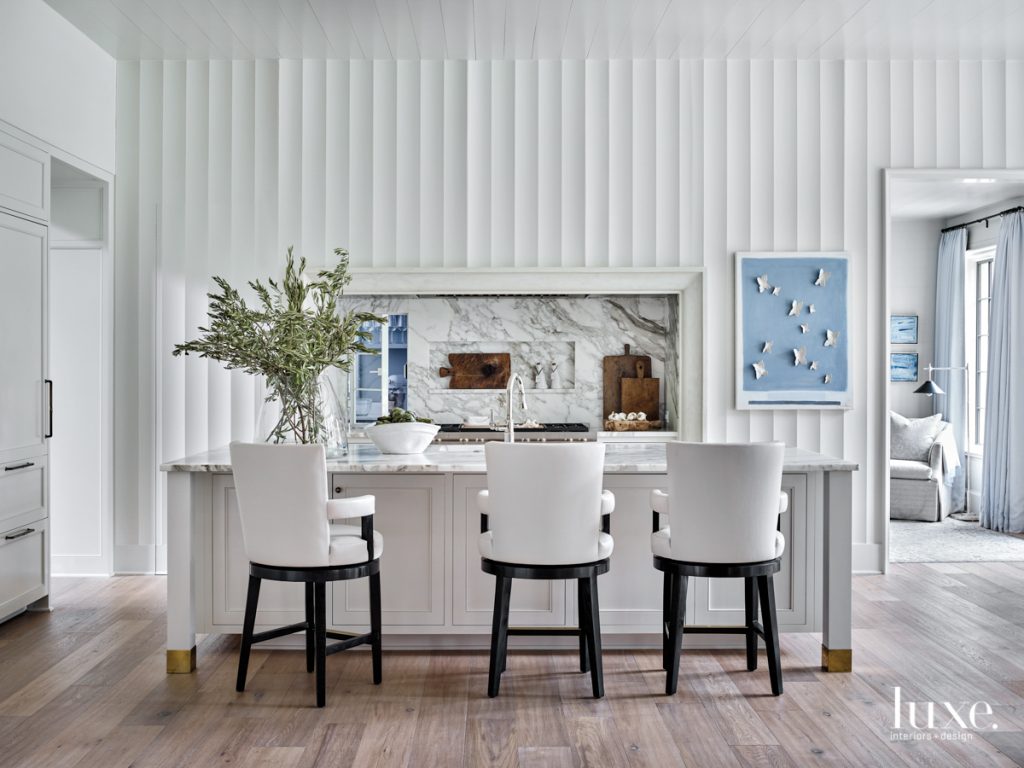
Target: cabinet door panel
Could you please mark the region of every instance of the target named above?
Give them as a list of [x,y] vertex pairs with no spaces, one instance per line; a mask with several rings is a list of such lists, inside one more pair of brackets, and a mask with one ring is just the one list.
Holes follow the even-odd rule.
[[[777,613],[781,628],[793,630],[808,629],[808,604],[811,585],[807,571],[809,522],[807,496],[807,476],[800,474],[785,474],[783,478],[783,491],[789,494],[789,508],[780,516],[779,527],[786,539],[786,547],[782,560],[781,571],[774,576]],[[693,579],[696,602],[693,623],[708,625],[730,625],[743,624],[744,618],[743,579],[705,579]]]
[[[213,590],[212,601],[214,625],[235,625],[239,631],[243,622],[249,574],[249,562],[245,553],[233,477],[227,474],[214,477],[212,504]],[[279,626],[304,620],[304,586],[299,583],[289,583],[264,580],[261,585],[257,625]]]
[[[662,609],[662,573],[654,569],[650,540],[652,514],[649,501],[651,489],[665,487],[665,478],[661,476],[635,475],[605,475],[604,487],[616,496],[615,510],[611,517],[611,533],[614,540],[614,548],[609,572],[598,579],[602,626],[631,626],[640,631],[657,632],[660,625]],[[570,589],[572,602],[575,595]]]
[[[476,503],[477,492],[486,488],[486,477],[482,475],[455,475],[454,480],[453,523],[453,624],[462,626],[491,625],[495,578],[481,571],[478,544],[480,526],[480,518]],[[566,623],[566,582],[559,580],[550,581],[517,579],[513,581],[510,605],[510,625],[560,626]]]
[[[382,623],[388,627],[444,625],[445,537],[445,477],[434,475],[401,475],[335,474],[332,479],[332,497],[348,497],[369,494],[375,496],[375,528],[384,538],[384,551],[381,561]],[[335,585],[332,623],[339,626],[366,625],[369,620],[369,601],[368,580],[362,579]]]
[[49,218],[50,159],[47,153],[30,146],[7,134],[0,132],[0,205],[18,213],[44,220]]
[[43,413],[45,349],[44,345],[46,238],[46,228],[5,214],[0,214],[0,340],[0,358],[3,362],[3,373],[0,382],[0,461],[45,453],[44,422]]

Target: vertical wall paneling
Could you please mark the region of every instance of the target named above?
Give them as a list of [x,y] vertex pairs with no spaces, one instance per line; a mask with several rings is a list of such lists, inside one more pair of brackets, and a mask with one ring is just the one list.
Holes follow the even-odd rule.
[[[1001,168],[1006,166],[1006,102],[1007,98],[1005,62],[992,60],[982,62],[982,121],[983,127],[982,150],[982,166],[986,168]],[[1019,133],[1021,129],[1020,125],[1012,127],[1013,131]]]
[[609,102],[609,61],[588,59],[585,63],[585,115],[584,126],[585,162],[584,177],[586,189],[592,190],[584,200],[585,230],[584,256],[588,267],[608,266],[609,262]]
[[959,107],[960,167],[969,168],[979,168],[983,166],[983,104],[982,63],[975,61],[959,62]]
[[[1018,62],[614,61],[363,61],[261,61],[128,61],[118,65],[115,305],[115,461],[115,568],[145,571],[159,561],[162,485],[158,461],[252,435],[262,398],[260,382],[201,359],[173,359],[169,350],[204,322],[211,275],[222,274],[237,282],[280,272],[284,247],[294,243],[315,267],[331,262],[330,248],[347,246],[357,267],[649,266],[704,265],[708,309],[705,431],[707,439],[773,439],[850,458],[862,464],[854,484],[856,563],[870,568],[883,543],[884,360],[883,167],[1024,167],[1024,66]],[[853,411],[739,411],[734,408],[734,251],[841,249],[849,252],[854,306],[849,325],[856,381]]]
[[421,265],[425,267],[438,267],[444,264],[444,169],[443,160],[444,138],[444,64],[438,61],[421,63],[420,120],[420,243]]
[[[372,205],[375,198],[373,170],[375,134],[373,128],[373,62],[364,60],[354,60],[349,63],[350,76],[349,95],[349,218],[349,246],[352,266],[373,267],[373,224]],[[436,150],[440,161],[440,145]],[[440,222],[438,222],[438,235],[440,235]],[[442,244],[438,241],[437,246],[439,250]]]
[[562,184],[562,62],[555,60],[542,60],[538,62],[537,111],[537,209],[538,265],[542,267],[556,267],[561,264]]
[[[230,180],[230,230],[228,248],[230,255],[230,266],[227,271],[234,284],[253,278],[251,271],[253,266],[255,227],[255,130],[255,64],[249,61],[237,61],[232,64],[232,76],[229,151],[231,173]],[[241,371],[231,371],[231,411],[230,432],[233,439],[252,440],[257,416],[257,402],[255,386],[251,376]]]
[[560,263],[566,266],[581,267],[585,265],[585,200],[587,198],[585,172],[585,63],[581,60],[561,62],[561,184]]
[[396,213],[397,191],[396,182],[397,140],[396,111],[397,67],[396,62],[389,60],[373,62],[372,90],[373,94],[372,118],[373,148],[372,247],[372,262],[375,267],[385,268],[396,266]]
[[467,133],[466,146],[467,168],[467,266],[477,268],[490,266],[492,191],[491,156],[491,63],[486,61],[469,61],[467,67]]
[[[208,210],[207,243],[205,247],[207,271],[223,275],[230,266],[230,257],[232,176],[231,135],[232,77],[231,62],[220,60],[209,63],[209,90],[208,157],[206,173],[206,182],[208,189]],[[225,445],[231,441],[231,373],[221,366],[204,365],[208,391],[207,428],[205,445]],[[204,280],[204,274],[194,276],[199,280]]]
[[929,168],[937,166],[937,140],[938,130],[936,118],[937,100],[937,63],[928,61],[918,61],[913,63],[913,109],[914,115],[912,140],[913,154],[913,167],[918,168]]
[[466,263],[466,184],[467,176],[466,153],[467,98],[466,87],[466,75],[467,61],[449,61],[444,64],[443,98],[444,108],[443,143],[444,191],[444,265],[448,267],[464,267]]
[[936,135],[936,167],[941,168],[954,168],[960,166],[960,119],[959,108],[960,78],[958,61],[940,61],[935,64],[936,80],[935,92],[936,94],[934,120]]
[[395,261],[398,267],[418,266],[420,257],[420,214],[419,199],[420,177],[420,91],[419,64],[414,61],[402,60],[397,63],[396,144],[396,193],[395,216],[396,220]]
[[[328,248],[351,248],[349,223],[350,203],[350,122],[349,117],[350,95],[350,70],[348,61],[331,60],[326,63],[325,85],[325,241]],[[412,95],[417,99],[414,107],[418,115],[418,99],[419,89],[418,84]],[[412,191],[414,199],[418,198],[418,188]],[[416,131],[418,126],[413,123],[411,130]],[[418,145],[418,132],[414,137]],[[418,231],[418,215],[415,226]],[[416,160],[410,157],[410,164]]]
[[515,61],[514,106],[514,216],[515,266],[537,266],[537,216],[538,150],[537,93],[538,61]]
[[654,266],[656,262],[655,251],[657,227],[655,153],[657,137],[656,100],[656,63],[651,60],[632,61],[632,107],[630,111],[632,119],[630,142],[632,146],[632,245],[627,254],[631,254],[631,263],[636,266]]
[[491,204],[489,215],[491,233],[489,253],[490,265],[496,267],[510,267],[514,266],[515,236],[515,62],[502,60],[491,62],[490,117],[491,134],[490,138]]
[[[305,256],[311,267],[320,268],[333,264],[335,259],[329,250],[336,246],[325,242],[326,206],[326,62],[311,60],[302,62],[301,119],[301,173],[300,188],[301,254]],[[392,243],[395,229],[392,225]]]
[[[844,200],[844,246],[850,256],[850,273],[854,296],[861,296],[867,287],[868,199],[869,184],[878,184],[877,173],[868,169],[868,119],[875,117],[868,112],[867,68],[864,62],[844,63],[844,144],[845,152],[843,178]],[[862,345],[855,347],[854,366],[855,372],[854,391],[856,418],[865,419],[857,405],[867,400],[867,389],[872,373],[864,369],[868,348],[874,348],[866,334],[866,323],[861,320],[861,313],[856,313],[852,319],[851,332],[862,340]],[[852,428],[844,432],[844,455],[863,460],[866,438],[864,428]],[[865,541],[866,516],[856,515],[854,523],[854,540]],[[872,469],[865,464],[863,474],[869,473]],[[887,371],[883,370],[877,374],[887,378]]]
[[[608,63],[608,211],[608,265],[615,267],[629,266],[632,250],[633,186],[632,161],[633,156],[632,125],[633,102],[632,95],[632,70],[634,62],[626,60],[614,60]],[[605,194],[605,190],[598,190],[595,194]]]

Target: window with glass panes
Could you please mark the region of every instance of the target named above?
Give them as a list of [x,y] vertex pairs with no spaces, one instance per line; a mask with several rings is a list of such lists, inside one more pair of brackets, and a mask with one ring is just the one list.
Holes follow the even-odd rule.
[[975,405],[974,412],[976,445],[984,445],[984,422],[987,388],[987,375],[989,340],[989,321],[992,290],[993,258],[989,256],[976,262],[975,301],[976,322],[975,355]]

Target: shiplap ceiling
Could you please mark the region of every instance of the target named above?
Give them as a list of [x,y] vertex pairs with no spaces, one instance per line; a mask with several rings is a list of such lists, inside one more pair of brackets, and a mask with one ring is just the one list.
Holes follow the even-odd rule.
[[262,58],[391,59],[724,59],[1024,59],[1024,0],[46,0],[58,11],[117,59],[239,59]]

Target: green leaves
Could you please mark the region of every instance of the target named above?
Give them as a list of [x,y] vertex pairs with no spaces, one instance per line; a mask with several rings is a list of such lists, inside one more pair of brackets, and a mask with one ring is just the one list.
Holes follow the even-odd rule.
[[333,269],[319,271],[313,280],[305,276],[306,260],[300,257],[297,266],[289,246],[283,280],[253,281],[249,283],[258,301],[258,306],[250,307],[238,291],[222,277],[213,277],[220,292],[209,294],[209,327],[199,327],[199,338],[175,346],[172,354],[176,356],[194,354],[224,363],[225,367],[265,377],[270,391],[266,400],[282,402],[282,418],[269,437],[278,443],[292,437],[298,442],[318,442],[323,434],[322,404],[318,402],[317,379],[329,367],[350,371],[354,353],[372,351],[366,344],[372,335],[360,327],[367,322],[386,323],[386,319],[371,313],[350,311],[341,316],[338,311],[338,299],[350,281],[348,252],[340,248],[334,250],[340,261]]
[[381,416],[376,419],[377,424],[411,423],[415,422],[433,424],[432,419],[424,417],[418,417],[412,412],[395,406],[387,415]]

